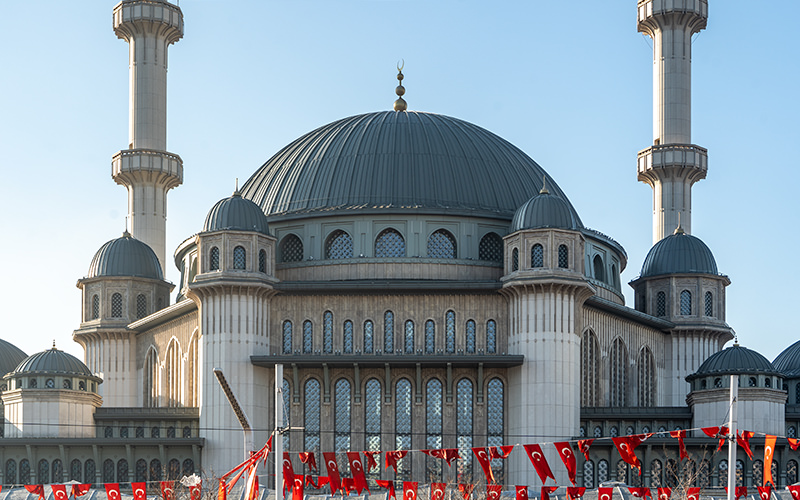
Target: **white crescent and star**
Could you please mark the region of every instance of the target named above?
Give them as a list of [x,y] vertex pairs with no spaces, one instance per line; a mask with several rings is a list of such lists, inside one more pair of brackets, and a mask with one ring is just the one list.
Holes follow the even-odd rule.
[[109,499],[119,499],[119,494],[116,490],[113,490],[109,491],[107,495],[108,495]]
[[145,497],[145,493],[143,489],[139,488],[138,487],[135,491],[134,489],[134,497],[137,498],[143,498]]
[[600,500],[610,500],[611,496],[607,494],[603,494],[600,496]]
[[338,471],[338,467],[335,461],[331,460],[327,462],[327,467],[333,471]]
[[413,491],[411,490],[407,490],[404,496],[409,500],[413,500],[415,499],[415,495]]
[[572,455],[572,451],[570,448],[566,447],[565,447],[563,448],[562,449],[562,454],[567,457],[569,457]]
[[628,447],[627,443],[620,443],[620,449],[626,451],[626,452],[628,451]]
[[59,490],[54,490],[55,496],[56,498],[61,499],[65,499],[67,496],[65,491]]
[[531,457],[536,461],[540,461],[542,456],[542,454],[537,451],[533,451],[531,454]]

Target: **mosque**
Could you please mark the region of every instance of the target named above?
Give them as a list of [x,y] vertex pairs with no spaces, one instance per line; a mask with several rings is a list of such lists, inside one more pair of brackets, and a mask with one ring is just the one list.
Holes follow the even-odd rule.
[[[72,338],[86,350],[82,361],[54,347],[29,356],[8,342],[0,342],[3,414],[0,478],[2,484],[157,481],[193,473],[219,478],[269,437],[281,415],[279,448],[292,453],[295,471],[308,471],[297,452],[338,452],[341,470],[348,469],[343,452],[459,448],[461,458],[451,468],[422,453],[408,453],[396,471],[381,468],[372,478],[438,482],[472,482],[483,477],[469,448],[595,438],[588,459],[578,456],[578,483],[589,488],[613,480],[653,487],[670,485],[687,472],[698,487],[717,487],[725,482],[729,465],[722,453],[712,454],[716,441],[692,430],[686,441],[691,459],[681,462],[668,431],[721,425],[727,410],[730,375],[739,377],[739,428],[780,436],[772,468],[777,487],[797,482],[799,455],[786,444],[800,423],[800,341],[771,361],[738,344],[722,349],[735,336],[726,321],[726,287],[731,284],[706,244],[691,232],[691,187],[707,175],[707,150],[691,141],[691,36],[706,27],[708,0],[638,0],[638,30],[653,39],[654,142],[638,153],[637,176],[653,190],[653,247],[642,261],[631,262],[620,242],[585,225],[553,177],[516,146],[476,125],[457,118],[407,109],[400,71],[395,109],[350,116],[311,131],[278,151],[229,197],[216,202],[169,257],[165,241],[167,193],[183,183],[183,161],[166,147],[167,48],[184,36],[183,12],[165,0],[124,0],[113,9],[113,32],[130,45],[130,141],[112,160],[112,179],[127,188],[130,231],[103,244],[77,284],[82,297],[81,321]],[[494,459],[495,476],[505,485],[541,485],[526,455],[513,452],[507,460]],[[640,450],[644,473],[632,472],[607,437],[656,432]],[[740,453],[736,465],[742,485],[761,485],[764,463]],[[641,266],[632,304],[625,304],[620,274],[628,265]],[[182,271],[179,284],[165,281],[165,269],[172,264]],[[565,471],[553,466],[559,485],[567,482]],[[555,450],[545,449],[551,464],[560,465]],[[240,405],[235,412],[220,381]],[[242,422],[252,427],[243,443]]]

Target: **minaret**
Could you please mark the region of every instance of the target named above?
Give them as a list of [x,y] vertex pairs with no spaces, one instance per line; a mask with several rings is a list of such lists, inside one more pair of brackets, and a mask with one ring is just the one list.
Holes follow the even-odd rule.
[[691,234],[691,188],[694,183],[706,177],[707,165],[707,150],[691,143],[691,48],[692,36],[706,27],[708,12],[707,0],[638,0],[637,28],[639,32],[649,35],[653,40],[653,146],[638,152],[638,180],[649,184],[653,189],[653,244],[671,234],[680,222],[686,232]]
[[168,190],[181,184],[184,175],[181,157],[166,151],[166,104],[167,50],[169,45],[181,39],[183,35],[183,16],[180,8],[162,0],[123,0],[113,10],[113,24],[116,35],[129,43],[130,88],[129,93],[129,148],[120,151],[112,158],[112,176],[116,183],[128,188],[128,212],[133,236],[151,247],[155,252],[166,276],[166,200]]

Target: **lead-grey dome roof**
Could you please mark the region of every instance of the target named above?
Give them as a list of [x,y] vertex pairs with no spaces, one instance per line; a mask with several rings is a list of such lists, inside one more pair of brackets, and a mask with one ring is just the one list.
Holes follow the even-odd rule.
[[509,232],[514,232],[522,229],[555,228],[577,230],[583,228],[582,222],[569,204],[559,197],[551,195],[548,190],[544,190],[525,203],[515,212]]
[[[242,189],[242,195],[258,204],[268,216],[311,212],[416,210],[420,212],[482,215],[510,220],[516,209],[541,190],[546,172],[521,150],[494,134],[473,124],[446,116],[428,113],[387,111],[369,113],[342,119],[319,128],[299,138],[282,149],[253,174]],[[547,184],[553,196],[569,201],[548,175]]]
[[788,378],[796,378],[800,377],[800,341],[797,341],[780,353],[772,362],[774,368]]
[[20,349],[14,345],[4,340],[0,339],[0,377],[10,372],[23,360],[28,356]]
[[91,262],[88,274],[88,278],[104,276],[124,276],[163,279],[161,266],[155,253],[147,244],[134,238],[126,231],[121,237],[107,242],[97,252]]
[[81,361],[72,355],[53,347],[53,348],[31,355],[21,362],[13,371],[15,375],[32,374],[46,374],[73,375],[93,377],[89,368]]
[[747,348],[734,344],[734,345],[716,353],[707,358],[700,366],[696,372],[686,377],[687,382],[699,377],[711,375],[756,374],[775,375],[781,375],[777,369],[764,356],[757,352]]
[[652,247],[645,259],[640,275],[646,277],[668,274],[685,273],[718,274],[716,262],[711,250],[697,237],[682,232],[678,232],[662,239]]
[[269,234],[268,222],[266,217],[259,206],[247,199],[242,198],[237,190],[233,195],[216,203],[208,213],[202,231],[236,230],[256,231],[264,234]]

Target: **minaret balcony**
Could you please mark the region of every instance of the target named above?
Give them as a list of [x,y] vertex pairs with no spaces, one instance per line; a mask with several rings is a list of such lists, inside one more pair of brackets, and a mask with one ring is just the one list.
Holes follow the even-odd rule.
[[183,183],[183,165],[180,156],[164,151],[141,149],[130,149],[117,152],[112,158],[112,178],[119,184],[127,185],[144,175],[149,178],[158,177],[165,183],[168,190]]
[[667,175],[677,170],[681,177],[690,177],[693,183],[706,177],[708,163],[707,149],[696,145],[686,144],[666,144],[664,145],[655,145],[643,150],[638,153],[637,165],[638,179],[644,182],[649,182],[653,176],[660,177],[659,171]]
[[118,37],[127,40],[132,39],[137,32],[145,32],[149,29],[155,30],[166,39],[168,43],[174,43],[182,38],[184,30],[184,22],[181,9],[177,6],[164,1],[156,0],[129,0],[117,4],[113,12],[113,22],[114,30]]

